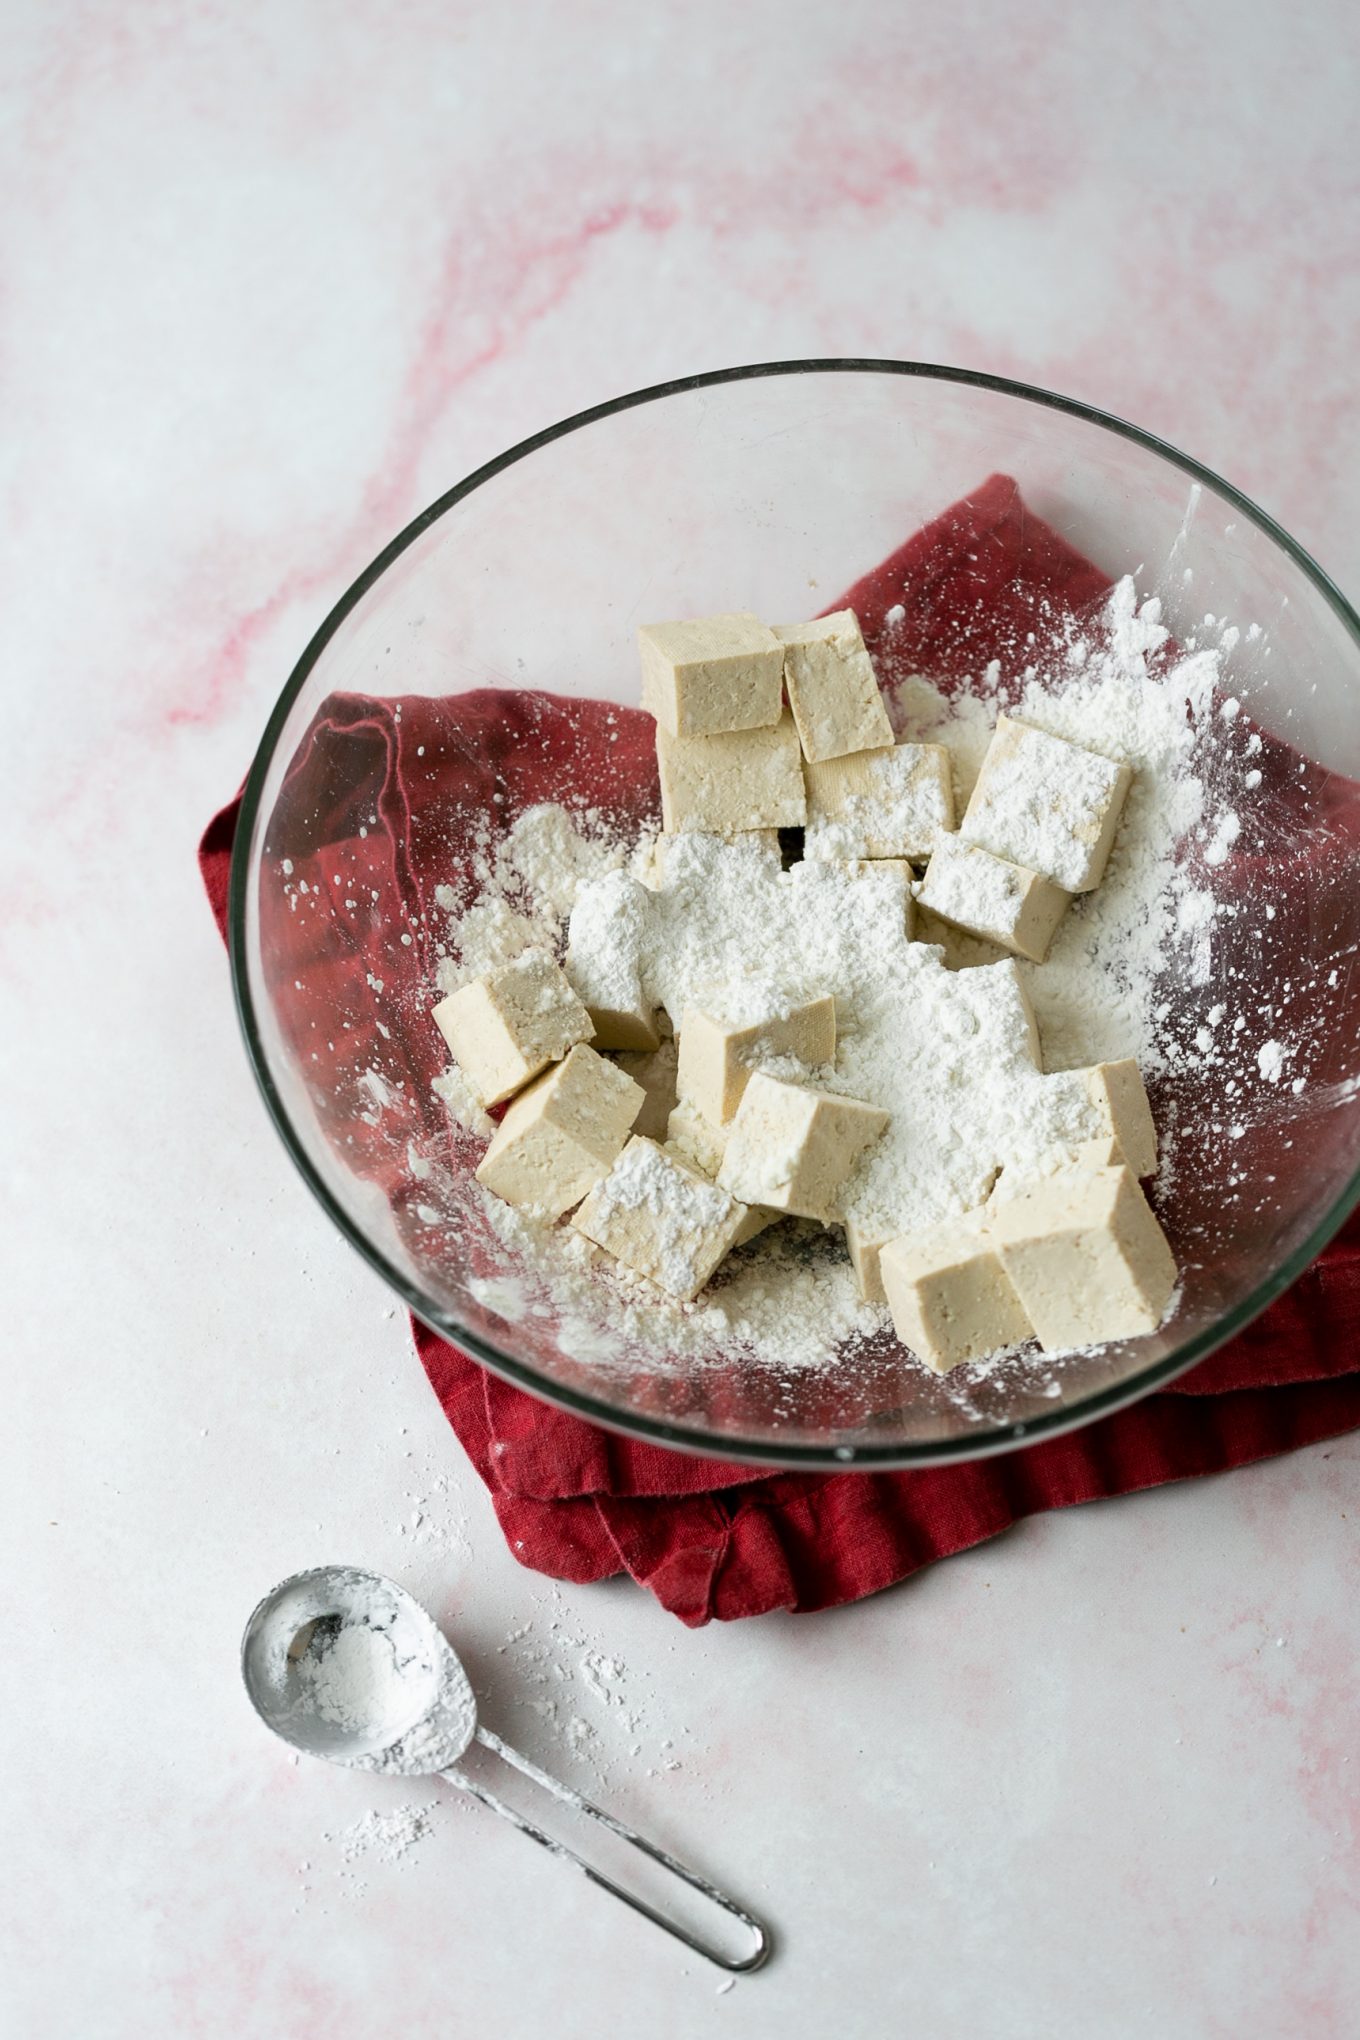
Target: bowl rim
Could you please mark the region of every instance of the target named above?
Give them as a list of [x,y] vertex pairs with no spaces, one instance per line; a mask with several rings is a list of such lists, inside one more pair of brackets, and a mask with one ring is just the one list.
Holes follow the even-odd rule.
[[938,364],[869,357],[815,357],[750,364],[673,378],[584,409],[519,441],[441,494],[394,537],[341,595],[302,651],[268,719],[241,794],[231,859],[227,934],[233,992],[246,1052],[267,1111],[293,1162],[322,1208],[351,1245],[427,1328],[521,1390],[609,1430],[700,1457],[775,1468],[835,1471],[924,1467],[987,1458],[1074,1431],[1132,1404],[1178,1377],[1242,1330],[1297,1279],[1360,1202],[1360,1168],[1295,1253],[1225,1316],[1137,1374],[1052,1412],[951,1439],[914,1444],[814,1444],[716,1437],[685,1424],[621,1410],[581,1390],[553,1381],[448,1317],[385,1256],[333,1196],[299,1138],[270,1071],[248,978],[246,933],[249,857],[267,774],[291,707],[337,629],[373,585],[425,530],[484,483],[561,437],[628,410],[705,388],[766,378],[827,374],[905,377],[982,389],[1065,414],[1139,445],[1224,500],[1286,554],[1323,598],[1360,651],[1360,617],[1322,567],[1275,519],[1211,469],[1159,437],[1090,404],[996,374]]

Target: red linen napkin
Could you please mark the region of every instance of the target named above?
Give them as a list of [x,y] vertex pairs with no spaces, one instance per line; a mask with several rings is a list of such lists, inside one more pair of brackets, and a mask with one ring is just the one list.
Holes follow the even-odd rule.
[[[678,1454],[597,1428],[509,1386],[415,1321],[416,1346],[445,1413],[490,1492],[508,1544],[522,1563],[563,1579],[590,1581],[626,1571],[690,1626],[782,1608],[809,1611],[866,1596],[1035,1512],[1240,1465],[1360,1426],[1360,1220],[1354,1219],[1302,1279],[1245,1332],[1167,1390],[1063,1438],[976,1463],[906,1473],[776,1474]],[[424,998],[377,1004],[371,990],[399,936],[410,937],[406,973],[425,988],[433,982],[434,888],[467,869],[469,817],[504,819],[580,778],[595,801],[641,817],[655,806],[650,720],[637,712],[499,691],[438,700],[332,697],[319,714],[286,781],[290,855],[310,888],[266,891],[260,939],[272,970],[287,970],[299,996],[282,1021],[305,1068],[321,1125],[388,1194],[400,1224],[412,1191],[389,1129],[377,1132],[353,1072],[389,1066],[405,1073],[399,1107],[412,1134],[438,1134],[471,1166],[478,1145],[448,1131],[427,1086],[445,1059]],[[1004,678],[1024,668],[1028,639],[1099,602],[1109,580],[1028,511],[1010,478],[997,475],[914,537],[836,605],[854,607],[882,666],[959,678],[999,658]],[[1303,775],[1327,797],[1330,825],[1305,873],[1307,912],[1338,928],[1356,918],[1360,788]],[[221,929],[239,801],[209,823],[199,867]],[[1263,794],[1287,803],[1297,782],[1297,759],[1266,741]],[[1249,891],[1254,857],[1244,850],[1233,880]],[[328,788],[348,788],[342,812]]]

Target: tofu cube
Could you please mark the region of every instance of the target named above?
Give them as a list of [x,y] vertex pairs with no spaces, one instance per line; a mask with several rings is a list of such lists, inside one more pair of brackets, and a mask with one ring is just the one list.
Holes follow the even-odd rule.
[[922,904],[918,894],[915,901],[913,937],[916,941],[941,949],[944,966],[954,972],[1001,960],[1002,953],[998,945],[944,920]]
[[775,1010],[747,1024],[730,1026],[695,1007],[682,1016],[679,1038],[677,1094],[696,1109],[713,1125],[723,1127],[732,1121],[755,1066],[771,1057],[789,1057],[815,1068],[833,1060],[836,1041],[835,998],[826,996],[781,1011]]
[[[651,892],[662,889],[666,882],[669,859],[677,843],[684,843],[686,836],[701,832],[672,832],[663,830],[647,843],[641,857],[634,865],[635,873]],[[758,857],[764,862],[772,863],[775,869],[782,869],[783,859],[778,829],[770,828],[744,831],[731,840],[733,846]]]
[[675,736],[659,725],[656,740],[664,829],[669,832],[702,831],[721,836],[803,825],[807,811],[800,750],[792,716],[788,712],[768,727],[701,737]]
[[744,1245],[767,1230],[786,1215],[782,1212],[759,1206],[742,1206],[743,1217],[733,1242],[734,1248]]
[[899,1339],[933,1370],[942,1374],[955,1366],[1027,1341],[1033,1330],[1018,1294],[978,1214],[971,1213],[902,1235],[883,1246],[880,1256],[881,1279]]
[[838,1217],[837,1196],[863,1151],[882,1134],[891,1116],[880,1108],[836,1094],[819,1092],[758,1071],[749,1080],[730,1131],[717,1182],[743,1201],[829,1223]]
[[779,639],[754,614],[742,612],[644,626],[638,633],[642,667],[641,704],[656,718],[658,729],[683,738],[746,730],[778,723],[782,710],[784,651]]
[[804,623],[774,626],[774,634],[785,646],[784,680],[805,758],[814,762],[893,746],[894,736],[855,612],[845,609]]
[[712,1124],[697,1107],[679,1099],[669,1115],[665,1144],[669,1150],[710,1178],[716,1179],[726,1150],[729,1129],[720,1128]]
[[1071,895],[1035,871],[1026,869],[956,835],[940,839],[917,896],[921,906],[954,925],[1035,962],[1043,962],[1055,931],[1070,902]]
[[881,1273],[881,1254],[890,1239],[897,1236],[897,1229],[885,1220],[875,1224],[848,1215],[844,1221],[845,1236],[860,1296],[866,1302],[883,1303],[887,1301]]
[[607,1172],[620,1153],[645,1099],[643,1089],[626,1073],[585,1045],[576,1045],[565,1060],[537,1078],[511,1102],[476,1172],[478,1180],[507,1202],[553,1220],[578,1203]]
[[1043,1069],[1042,1046],[1037,1021],[1026,983],[1014,962],[1007,958],[985,967],[998,975],[990,981],[995,988],[995,995],[1013,1023],[1015,1052],[1023,1052],[1036,1070]]
[[1137,1062],[1128,1058],[1091,1066],[1075,1073],[1081,1080],[1100,1121],[1105,1145],[1113,1143],[1137,1178],[1155,1175],[1158,1161],[1158,1136]]
[[591,1016],[594,1046],[606,1049],[656,1050],[660,1041],[655,1010],[643,993],[640,963],[653,897],[644,883],[618,869],[582,887],[571,912],[565,970],[569,980]]
[[673,1037],[665,1040],[653,1051],[621,1053],[616,1058],[619,1067],[641,1087],[644,1093],[644,1101],[634,1122],[634,1131],[660,1142],[666,1141],[670,1114],[676,1103],[677,1044]]
[[804,764],[808,809],[805,855],[811,858],[857,859],[926,858],[943,835],[955,828],[950,754],[942,745],[902,743],[887,749],[866,751]]
[[[665,1144],[667,1150],[711,1180],[717,1176],[725,1152],[730,1129],[713,1127],[697,1109],[681,1100],[671,1112]],[[743,1245],[783,1217],[784,1213],[759,1206],[742,1206],[745,1215],[733,1242],[734,1247]]]
[[1072,1165],[1091,1169],[1127,1166],[1128,1160],[1117,1137],[1110,1134],[1077,1145],[1072,1155]]
[[1094,889],[1101,881],[1132,775],[1130,767],[1001,714],[961,825],[962,836],[997,855],[1048,878],[1070,894]]
[[1158,1155],[1157,1133],[1136,1061],[1127,1059],[1053,1073],[1045,1082],[1065,1130],[1062,1139],[1044,1154],[1006,1168],[991,1197],[992,1204],[1013,1195],[1016,1182],[1050,1176],[1077,1163],[1090,1168],[1128,1165],[1137,1178],[1156,1174]]
[[746,1212],[736,1199],[648,1139],[634,1135],[605,1178],[594,1187],[570,1222],[594,1243],[680,1301],[694,1298],[735,1242]]
[[1090,1170],[1126,1166],[1126,1156],[1113,1134],[1056,1147],[1023,1162],[1009,1163],[1001,1169],[987,1201],[987,1209],[992,1210],[1023,1194],[1036,1183],[1075,1167]]
[[565,1056],[570,1048],[592,1036],[590,1016],[555,959],[541,951],[531,951],[458,988],[434,1007],[431,1015],[482,1107],[503,1102],[551,1062]]
[[1151,1333],[1159,1327],[1176,1286],[1177,1272],[1171,1249],[1129,1166],[1091,1169],[1074,1166],[1036,1185],[989,1213],[988,1232],[1042,1347],[1048,1352],[1089,1346]]
[[891,896],[893,918],[907,939],[912,939],[915,927],[914,871],[906,859],[857,859],[844,859],[844,867],[851,877],[882,889],[885,899]]

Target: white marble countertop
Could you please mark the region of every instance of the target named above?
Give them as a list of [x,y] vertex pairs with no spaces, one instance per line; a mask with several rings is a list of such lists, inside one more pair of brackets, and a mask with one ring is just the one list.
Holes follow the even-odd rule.
[[[460,474],[547,421],[670,374],[780,356],[864,352],[982,366],[1071,392],[1167,435],[1256,495],[1353,591],[1360,585],[1355,35],[1349,6],[932,7],[911,3],[384,7],[371,0],[105,9],[33,0],[8,12],[3,103],[0,635],[8,749],[0,992],[7,1013],[5,1370],[8,1438],[0,1527],[9,1569],[1,1809],[0,2030],[7,2038],[695,2034],[1180,2035],[1353,2034],[1360,1980],[1360,1754],[1352,1762],[1360,1644],[1360,1438],[1225,1477],[1040,1520],[856,1609],[687,1632],[628,1584],[561,1590],[516,1566],[412,1356],[404,1320],[311,1204],[257,1104],[193,861],[198,828],[238,780],[291,662],[334,598],[395,530]],[[250,1717],[235,1674],[239,1628],[257,1593],[287,1570],[337,1556],[391,1570],[425,1595],[464,1648],[491,1720],[563,1765],[767,1913],[782,1938],[777,1963],[734,1988],[475,1807],[288,1757]],[[430,1807],[426,1831],[388,1861],[379,1840],[406,1806]]]

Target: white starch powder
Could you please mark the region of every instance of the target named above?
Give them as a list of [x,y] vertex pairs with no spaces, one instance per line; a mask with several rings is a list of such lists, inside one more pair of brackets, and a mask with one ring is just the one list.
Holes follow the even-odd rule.
[[[886,1107],[890,1129],[864,1157],[843,1198],[847,1214],[882,1236],[978,1205],[1001,1168],[1041,1166],[1045,1154],[1101,1132],[1085,1092],[1062,1072],[1131,1055],[1149,1078],[1198,1057],[1167,1024],[1169,982],[1184,996],[1209,982],[1217,902],[1211,882],[1242,826],[1234,808],[1209,794],[1203,765],[1210,737],[1220,766],[1244,748],[1214,709],[1220,650],[1192,652],[1153,674],[1168,638],[1156,600],[1139,604],[1128,579],[1113,589],[1101,628],[1059,647],[1059,670],[1029,684],[1008,710],[1021,720],[1133,768],[1133,781],[1103,883],[1070,907],[1043,966],[1018,963],[980,941],[923,922],[924,941],[884,941],[894,908],[890,873],[852,876],[836,862],[807,860],[785,871],[769,839],[696,836],[622,843],[595,817],[548,806],[527,810],[485,857],[477,899],[464,911],[450,893],[444,990],[531,946],[564,946],[570,916],[572,960],[597,1002],[626,1006],[639,989],[677,1023],[691,1004],[733,1024],[831,992],[838,998],[836,1066],[806,1079]],[[473,1185],[481,1233],[497,1242],[501,1273],[478,1279],[519,1324],[545,1323],[566,1352],[683,1365],[740,1351],[783,1371],[824,1364],[883,1329],[886,1313],[860,1301],[840,1236],[788,1221],[731,1256],[694,1304],[682,1305],[599,1257],[568,1227],[546,1230]],[[889,701],[899,738],[948,748],[961,814],[1001,705],[994,668],[968,694],[950,700],[919,675],[898,682]],[[457,1122],[480,1134],[491,1130],[453,1070],[437,1086]],[[1042,1065],[1033,1062],[1024,994],[1038,1020]],[[1259,1076],[1278,1083],[1280,1069],[1267,1053]],[[1184,846],[1199,843],[1199,878]]]

